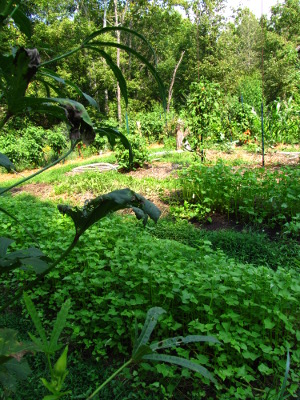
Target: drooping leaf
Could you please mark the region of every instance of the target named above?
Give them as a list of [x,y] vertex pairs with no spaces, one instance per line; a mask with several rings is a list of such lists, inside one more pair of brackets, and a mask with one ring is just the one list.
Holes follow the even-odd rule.
[[10,358],[14,358],[20,361],[24,355],[28,352],[35,350],[35,346],[30,342],[18,342],[17,337],[18,332],[12,329],[6,328],[0,328],[0,356],[2,356]]
[[166,339],[159,342],[156,342],[150,345],[151,350],[155,351],[157,350],[179,346],[183,344],[201,342],[220,343],[216,338],[211,336],[194,335],[190,335],[185,337],[180,336]]
[[1,153],[0,154],[0,166],[4,167],[8,172],[15,170],[15,166],[14,165],[5,154]]
[[23,359],[19,361],[11,357],[6,363],[0,365],[0,382],[4,388],[10,391],[15,392],[17,388],[18,380],[25,380],[31,372],[30,368],[26,360]]
[[123,189],[121,190],[117,190],[98,197],[88,202],[85,206],[81,208],[64,205],[59,205],[58,207],[59,211],[63,214],[69,215],[72,219],[75,225],[77,235],[79,236],[92,225],[110,213],[126,208],[130,208],[135,207],[140,209],[156,222],[161,214],[160,210],[152,203],[139,194],[137,194],[129,189]]
[[143,356],[143,359],[146,360],[154,361],[165,362],[177,365],[194,371],[199,373],[204,377],[216,384],[217,382],[213,375],[204,367],[192,361],[179,357],[163,354],[156,354],[152,353],[154,354],[148,354]]
[[129,47],[125,45],[113,42],[101,41],[94,41],[87,46],[91,46],[94,48],[99,46],[100,47],[113,47],[122,49],[133,55],[145,64],[155,79],[158,84],[158,86],[163,105],[164,109],[166,109],[166,93],[164,85],[160,77],[157,72],[155,67],[143,56],[138,52],[130,47]]
[[156,56],[155,52],[153,48],[144,36],[135,31],[125,27],[119,27],[121,26],[117,27],[106,27],[92,33],[92,34],[85,38],[82,44],[83,47],[97,37],[105,33],[110,32],[117,31],[121,31],[126,32],[138,37],[139,38],[146,44],[151,51],[154,57],[155,62],[156,64]]
[[120,90],[125,101],[126,107],[128,106],[128,101],[127,86],[126,81],[121,71],[118,66],[117,66],[109,55],[104,51],[94,46],[90,45],[86,45],[85,47],[89,49],[93,50],[99,53],[106,61],[109,67],[110,67],[114,74],[119,84]]
[[[37,274],[43,273],[48,267],[48,259],[46,255],[38,248],[33,247],[31,248],[18,250],[14,252],[7,254],[7,253],[0,258],[0,273],[6,273],[17,268],[27,269],[31,266]],[[4,246],[8,243],[7,240],[3,242]]]
[[68,80],[66,80],[62,78],[57,74],[51,70],[44,68],[40,69],[39,68],[38,75],[40,75],[45,76],[55,80],[56,81],[64,85],[68,85],[74,89],[78,94],[86,99],[89,103],[92,106],[99,110],[99,106],[97,102],[92,97],[85,93],[74,83]]
[[21,31],[23,33],[30,39],[32,34],[32,27],[31,22],[25,14],[18,8],[13,14],[12,17],[14,20],[14,21]]
[[5,256],[8,248],[14,241],[14,240],[7,238],[3,237],[0,237],[0,258],[6,257]]
[[166,311],[160,307],[154,307],[147,311],[146,319],[143,327],[139,337],[137,339],[134,345],[133,350],[132,358],[135,359],[135,357],[138,353],[140,347],[146,345],[157,323],[159,316],[165,313]]
[[128,149],[129,153],[129,161],[132,162],[133,158],[132,148],[130,143],[125,135],[124,135],[116,129],[109,127],[103,127],[103,126],[99,128],[95,128],[95,131],[101,136],[106,136],[108,139],[111,146],[115,146],[116,139],[120,139],[121,142],[126,149]]

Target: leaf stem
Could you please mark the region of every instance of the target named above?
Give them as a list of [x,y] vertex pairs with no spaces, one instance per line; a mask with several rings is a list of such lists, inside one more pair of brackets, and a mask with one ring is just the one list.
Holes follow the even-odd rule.
[[89,400],[91,399],[105,386],[117,375],[125,368],[130,365],[133,361],[132,357],[131,359],[126,362],[116,371],[104,382],[86,399]]
[[39,64],[39,68],[52,63],[64,58],[68,57],[73,54],[80,50],[81,50],[82,46],[80,46],[66,53],[48,61],[42,62],[44,63]]
[[45,171],[50,168],[54,166],[63,160],[70,154],[71,154],[75,147],[78,142],[78,141],[71,143],[71,148],[61,157],[49,165],[45,167],[33,174],[29,176],[24,178],[16,183],[12,185],[7,188],[3,189],[0,191],[0,195],[2,195],[13,188],[21,184],[22,184],[28,180],[29,180]]

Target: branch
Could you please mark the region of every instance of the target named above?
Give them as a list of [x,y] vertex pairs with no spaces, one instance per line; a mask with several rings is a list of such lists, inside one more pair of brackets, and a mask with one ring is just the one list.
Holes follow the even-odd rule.
[[175,67],[173,74],[172,80],[170,86],[168,96],[167,109],[167,113],[169,112],[171,100],[172,98],[173,86],[174,84],[177,71],[182,61],[183,57],[185,53],[185,51],[184,50],[181,54],[180,58],[176,66]]

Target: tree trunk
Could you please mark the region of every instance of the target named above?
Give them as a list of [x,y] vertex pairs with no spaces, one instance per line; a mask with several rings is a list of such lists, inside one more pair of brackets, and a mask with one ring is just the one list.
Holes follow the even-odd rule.
[[[107,87],[104,91],[104,109],[107,116],[109,112],[108,97],[108,91]],[[104,8],[103,21],[103,27],[104,29],[107,25],[107,10],[109,6],[109,1],[108,1]]]
[[[117,115],[119,123],[121,123],[122,119],[121,102],[121,93],[119,84],[117,81]],[[119,26],[118,19],[118,15],[117,0],[114,0],[115,21],[115,26],[117,27]],[[117,65],[119,69],[120,67],[120,50],[121,49],[117,48]],[[120,31],[118,31],[116,32],[117,36],[117,43],[120,44]]]
[[178,62],[175,67],[173,74],[172,79],[169,90],[168,97],[167,108],[167,112],[169,112],[171,101],[172,97],[173,89],[174,84],[177,71],[182,61],[183,57],[185,53],[185,51],[184,50],[181,54],[180,58]]

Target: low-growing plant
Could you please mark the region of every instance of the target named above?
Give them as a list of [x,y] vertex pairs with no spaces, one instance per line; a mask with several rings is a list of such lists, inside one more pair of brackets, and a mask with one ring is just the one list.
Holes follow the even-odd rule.
[[295,219],[299,211],[299,201],[300,195],[299,186],[299,170],[287,167],[278,170],[270,171],[263,169],[250,170],[242,169],[234,169],[219,162],[214,166],[206,166],[195,164],[189,168],[180,172],[180,186],[182,199],[186,202],[185,209],[194,205],[200,204],[200,212],[198,218],[203,219],[203,210],[219,212],[234,216],[239,222],[249,222],[255,225],[268,226],[272,228],[279,228],[284,232],[288,225],[284,225]]

